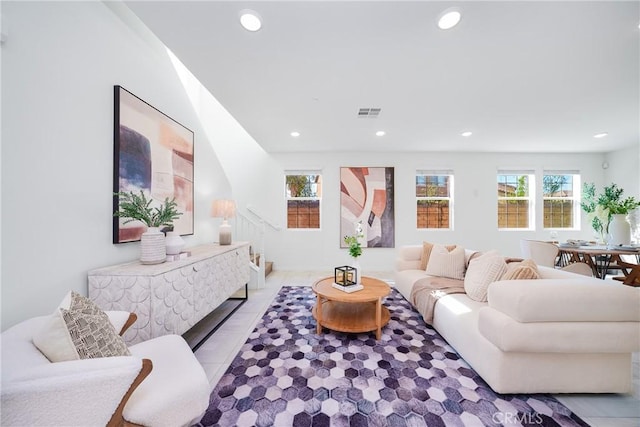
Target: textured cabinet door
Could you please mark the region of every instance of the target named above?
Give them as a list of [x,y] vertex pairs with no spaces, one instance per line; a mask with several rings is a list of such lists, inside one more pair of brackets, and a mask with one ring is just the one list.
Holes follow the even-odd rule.
[[138,262],[123,264],[89,271],[88,277],[89,297],[105,310],[124,310],[136,313],[138,317],[137,321],[124,335],[125,340],[129,345],[167,334],[182,334],[215,309],[249,281],[249,244],[242,241],[228,246],[206,245],[190,248],[193,256],[182,260],[155,265],[143,265]]

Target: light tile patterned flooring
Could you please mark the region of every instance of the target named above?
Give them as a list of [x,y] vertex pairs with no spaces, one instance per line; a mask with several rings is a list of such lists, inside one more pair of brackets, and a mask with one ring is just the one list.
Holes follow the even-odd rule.
[[[332,271],[312,271],[296,272],[274,271],[267,277],[266,286],[262,289],[249,289],[249,300],[244,304],[194,353],[207,373],[212,388],[215,386],[275,296],[283,285],[299,285],[310,286],[320,278],[332,275]],[[633,358],[634,378],[634,390],[630,394],[572,394],[556,395],[557,399],[592,426],[597,427],[640,427],[640,356],[636,352]],[[389,272],[367,272],[367,275],[384,280],[393,280],[393,274]]]

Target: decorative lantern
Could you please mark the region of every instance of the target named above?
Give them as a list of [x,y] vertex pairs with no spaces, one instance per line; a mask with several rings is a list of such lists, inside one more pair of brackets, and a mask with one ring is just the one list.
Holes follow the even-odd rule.
[[341,266],[339,267],[335,267],[334,275],[334,279],[335,283],[341,286],[351,286],[357,284],[357,270],[350,266]]

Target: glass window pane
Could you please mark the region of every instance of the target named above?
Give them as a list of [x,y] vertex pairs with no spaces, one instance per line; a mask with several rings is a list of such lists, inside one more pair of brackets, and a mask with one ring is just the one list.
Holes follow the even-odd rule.
[[570,175],[544,175],[543,180],[543,197],[573,197],[573,177]]
[[498,228],[529,228],[529,200],[498,200]]
[[286,175],[286,188],[288,197],[318,197],[319,175]]
[[450,216],[449,212],[450,204],[449,200],[417,200],[417,228],[450,228],[449,220]]
[[427,177],[423,175],[417,175],[416,178],[416,197],[426,197],[427,192],[426,191],[427,182]]
[[287,228],[320,228],[320,200],[287,200]]
[[574,200],[544,200],[544,228],[573,228],[573,224]]

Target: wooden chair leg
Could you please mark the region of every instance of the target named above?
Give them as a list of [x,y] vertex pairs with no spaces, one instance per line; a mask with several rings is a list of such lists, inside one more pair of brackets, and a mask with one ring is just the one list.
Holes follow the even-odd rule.
[[143,427],[136,424],[130,423],[123,418],[123,410],[128,400],[134,391],[151,372],[153,368],[152,360],[147,359],[142,359],[142,367],[139,373],[122,399],[119,405],[107,425],[107,427]]

